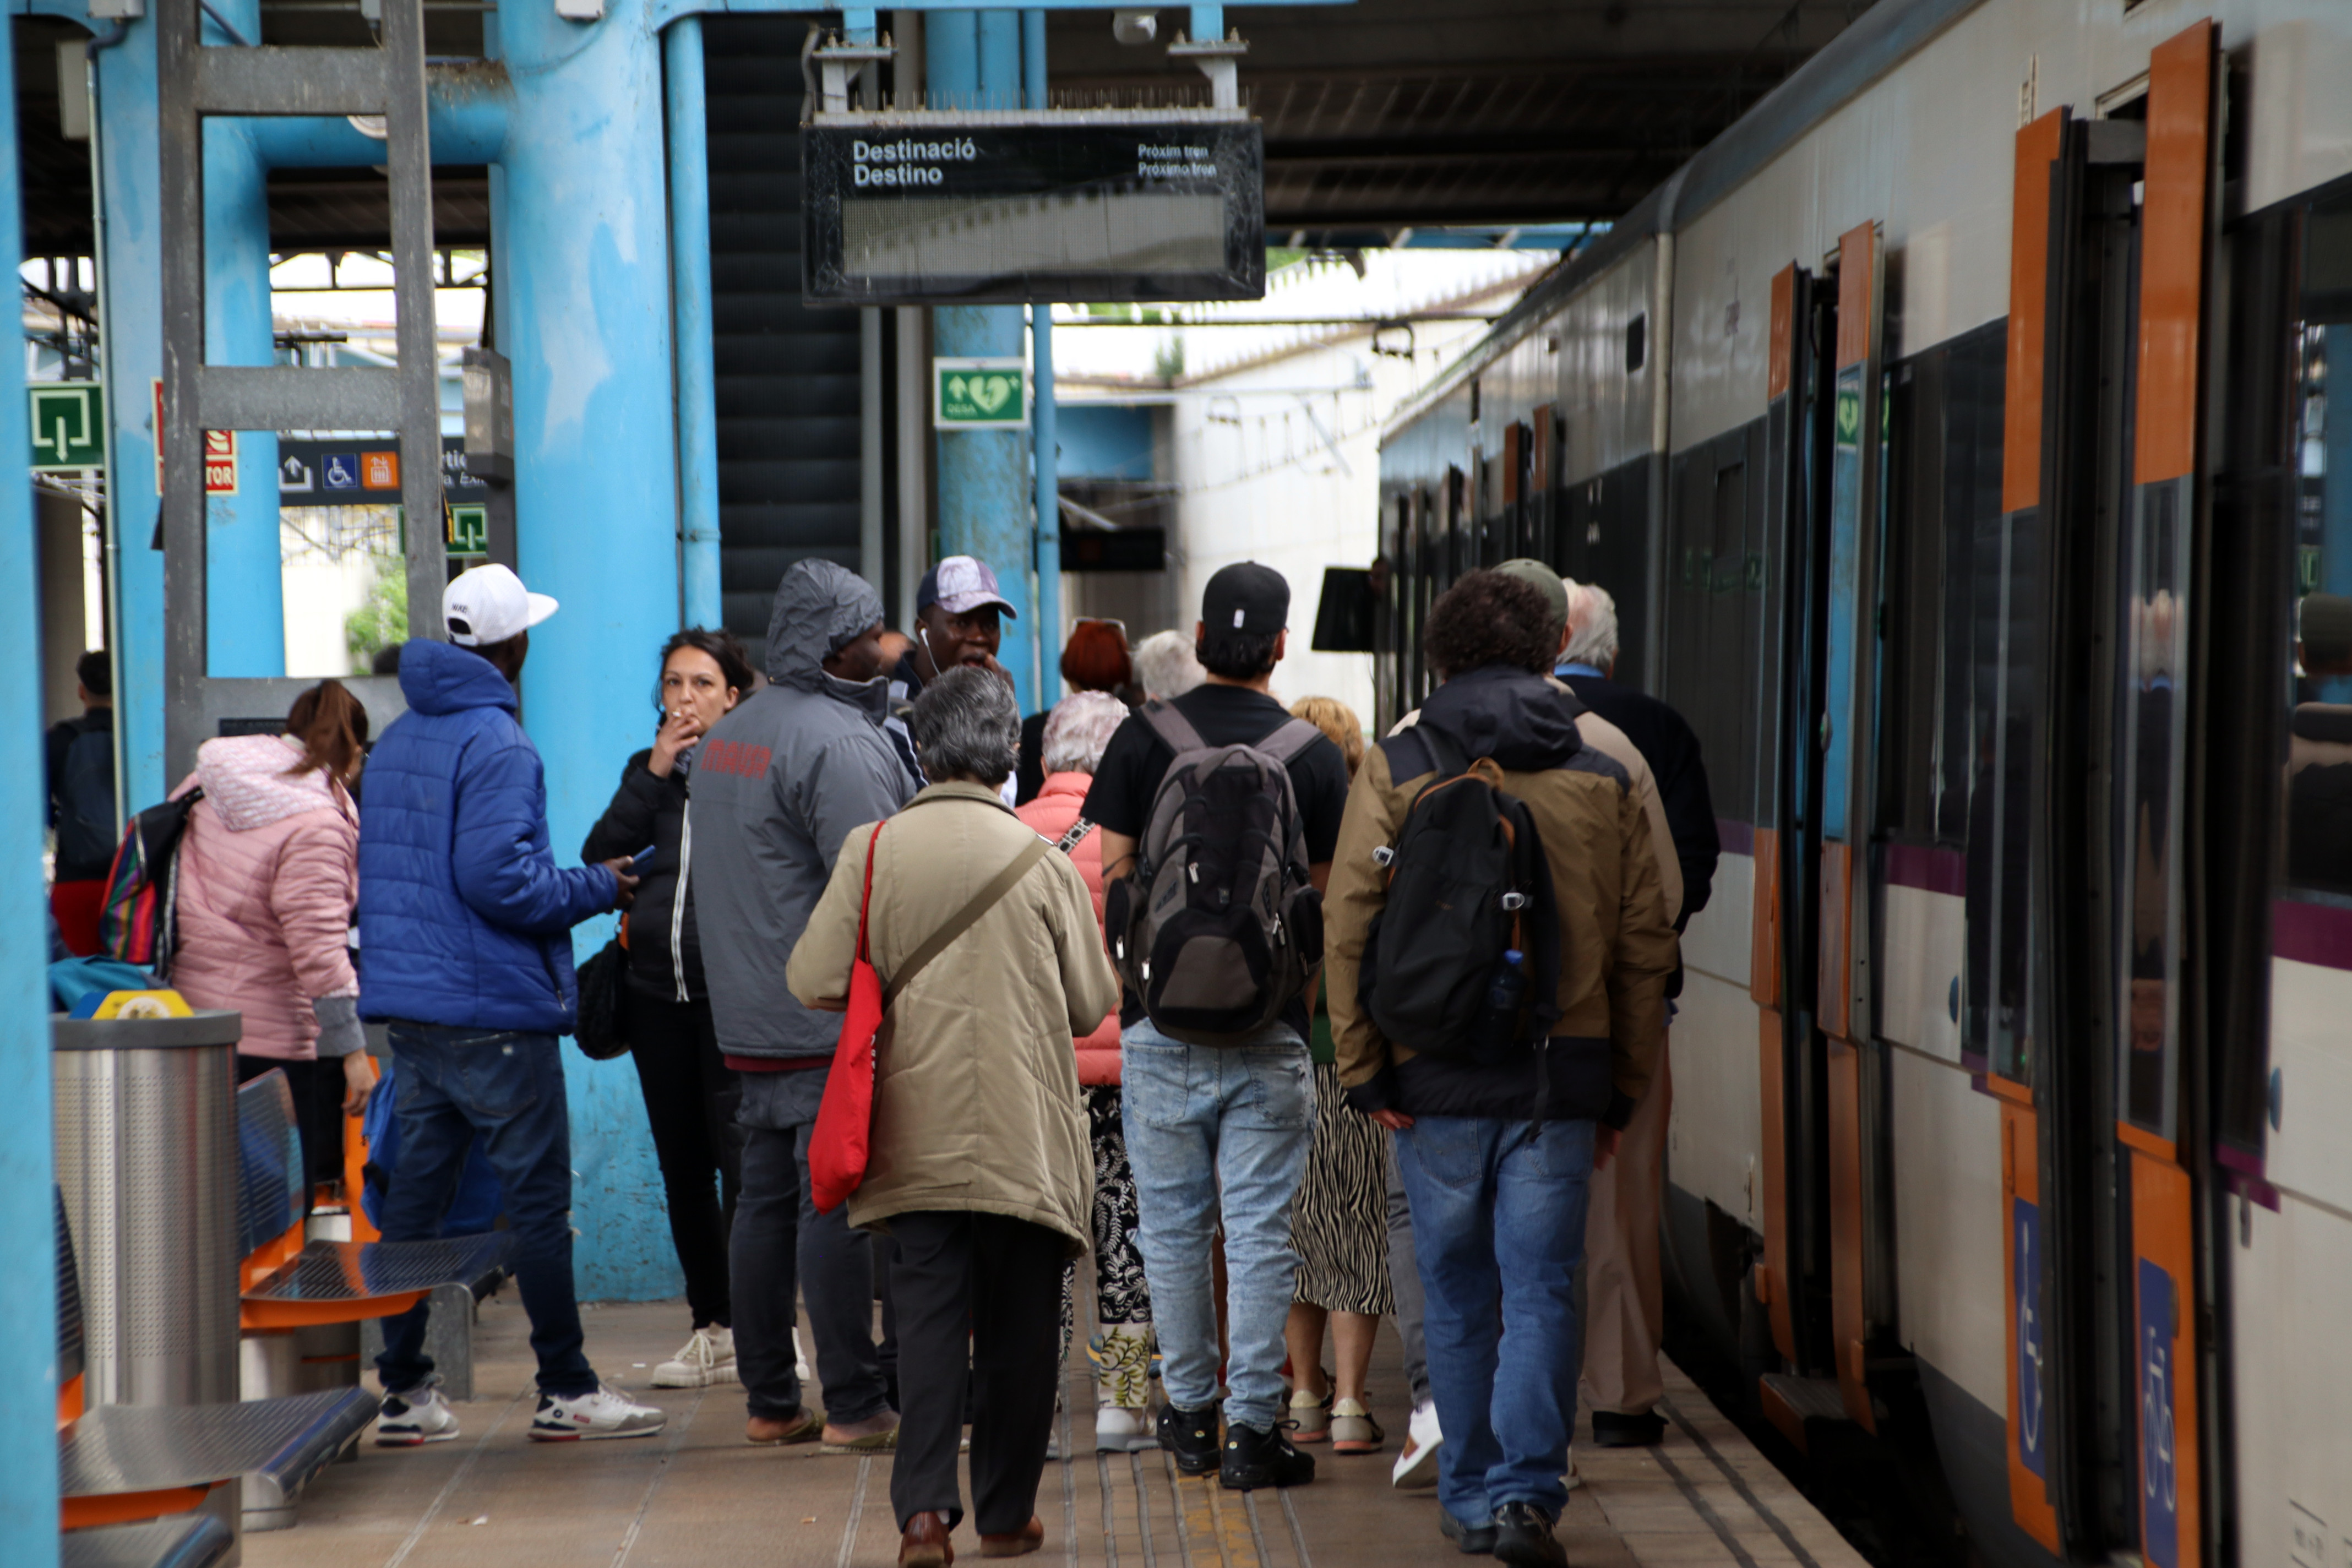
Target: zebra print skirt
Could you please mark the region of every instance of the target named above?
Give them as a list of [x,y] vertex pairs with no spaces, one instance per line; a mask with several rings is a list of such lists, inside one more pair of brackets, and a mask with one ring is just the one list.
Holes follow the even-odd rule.
[[1388,1261],[1386,1197],[1391,1146],[1387,1131],[1347,1103],[1335,1064],[1315,1064],[1317,1110],[1306,1170],[1294,1203],[1291,1241],[1298,1260],[1294,1300],[1327,1310],[1381,1316],[1395,1310]]

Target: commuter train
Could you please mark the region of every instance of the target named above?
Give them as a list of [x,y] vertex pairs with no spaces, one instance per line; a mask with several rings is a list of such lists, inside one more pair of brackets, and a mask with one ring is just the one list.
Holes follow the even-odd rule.
[[1430,690],[1419,635],[1433,598],[1461,571],[1529,553],[1614,594],[1624,637],[1616,673],[1676,705],[1700,735],[1724,849],[1708,903],[1688,923],[1673,1059],[1664,1267],[1681,1342],[1734,1371],[1749,1411],[1814,1450],[1923,1456],[1962,1532],[1949,1561],[2342,1567],[2352,1563],[2352,416],[2328,413],[2336,350],[2352,365],[2352,6],[2340,0],[1882,0],[1756,110],[1537,288],[1383,431],[1375,669],[1384,726]]

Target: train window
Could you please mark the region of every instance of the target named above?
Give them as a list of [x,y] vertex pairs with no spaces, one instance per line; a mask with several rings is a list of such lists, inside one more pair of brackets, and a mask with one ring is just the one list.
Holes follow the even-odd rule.
[[1625,353],[1624,363],[1626,374],[1633,374],[1642,370],[1645,363],[1646,348],[1646,313],[1639,313],[1632,318],[1625,330]]
[[1970,572],[1975,531],[1983,523],[1998,527],[2005,323],[1997,322],[1931,348],[1889,370],[1887,380],[1887,463],[1885,489],[1886,558],[1883,586],[1878,829],[1900,841],[1957,848],[1966,846],[1970,784],[1973,616]]
[[2296,343],[2295,514],[2292,571],[2294,661],[2287,752],[2284,835],[2284,880],[2297,889],[2352,896],[2352,397],[2342,410],[2331,408],[2331,379],[2352,384],[2352,199],[2315,209],[2305,222],[2304,315]]

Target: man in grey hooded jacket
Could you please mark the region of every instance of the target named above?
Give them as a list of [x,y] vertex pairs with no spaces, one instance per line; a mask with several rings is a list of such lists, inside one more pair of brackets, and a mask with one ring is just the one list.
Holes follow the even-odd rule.
[[[719,1045],[741,1079],[741,1186],[730,1246],[737,1359],[750,1413],[747,1439],[763,1445],[816,1440],[865,1451],[893,1447],[897,1426],[871,1331],[874,1277],[869,1237],[848,1227],[845,1207],[819,1216],[811,1201],[806,1152],[841,1026],[839,1016],[803,1008],[785,985],[785,966],[852,828],[894,816],[915,789],[883,731],[888,695],[881,672],[882,605],[873,587],[835,563],[807,558],[790,568],[777,588],[768,637],[768,686],[721,719],[702,743],[692,785],[689,822],[690,884]],[[803,1407],[793,1340],[795,1281],[806,1296],[827,1413]]]

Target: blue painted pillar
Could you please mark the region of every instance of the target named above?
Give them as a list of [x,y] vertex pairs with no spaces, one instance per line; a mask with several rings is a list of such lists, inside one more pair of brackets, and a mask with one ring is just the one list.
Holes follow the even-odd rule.
[[[1024,713],[1037,707],[1035,620],[1030,595],[1034,510],[1025,433],[1013,431],[945,431],[937,433],[938,535],[940,554],[971,554],[991,564],[1019,617],[1008,623],[999,658],[1014,678],[1016,699]],[[1019,13],[935,11],[926,15],[926,90],[934,108],[1014,108],[1022,101]],[[942,357],[1020,357],[1024,348],[1024,312],[1018,306],[957,306],[934,309],[934,353]]]
[[[275,432],[238,432],[237,490],[208,500],[207,627],[210,674],[229,677],[271,677],[284,674],[284,629]],[[269,240],[266,168],[254,144],[248,121],[210,121],[205,129],[206,358],[211,364],[267,365],[274,358],[268,271]],[[260,39],[260,0],[215,0],[214,7],[248,42]],[[203,30],[208,46],[232,42],[218,24],[206,17]]]
[[[510,5],[498,14],[498,44],[516,94],[502,175],[495,184],[494,252],[504,256],[497,322],[500,348],[513,364],[520,574],[532,588],[556,596],[561,612],[535,630],[522,684],[523,721],[543,756],[551,839],[559,857],[570,862],[609,799],[627,755],[649,743],[655,714],[649,700],[660,642],[676,627],[679,604],[672,322],[661,58],[649,0],[616,0],[600,22],[567,22],[550,5]],[[578,1283],[583,1297],[641,1299],[676,1294],[681,1286],[635,1076],[625,1063],[592,1064],[569,1058]],[[583,955],[607,941],[614,921],[603,916],[574,931]]]
[[[1041,679],[1040,707],[1049,707],[1064,694],[1058,661],[1061,646],[1057,437],[1051,305],[1040,303],[1030,308],[1034,393],[1032,463],[1035,491],[1034,546],[1037,600],[1034,631]],[[1035,110],[1049,107],[1045,10],[1032,7],[1022,14],[1024,88],[1027,106]]]
[[685,625],[714,627],[723,625],[705,83],[703,40],[699,16],[688,16],[670,25],[664,37],[668,128],[670,257],[677,388],[677,420]]
[[162,374],[161,249],[156,62],[153,21],[132,20],[121,42],[95,55],[97,89],[94,110],[102,305],[101,374],[110,405],[107,541],[121,772],[123,783],[121,804],[127,814],[154,804],[163,796],[163,555],[150,546],[159,519],[152,385]]
[[[16,761],[0,771],[0,1102],[16,1109],[7,1137],[0,1140],[0,1321],[11,1326],[0,1342],[0,1559],[17,1568],[54,1568],[58,1560],[58,1476],[55,1431],[58,1384],[51,1096],[41,858],[40,643],[34,510],[24,455],[30,450],[21,352],[13,346],[0,375],[0,453],[7,454],[7,481],[0,487],[0,753]],[[13,29],[0,18],[0,257],[21,258],[23,244]]]

